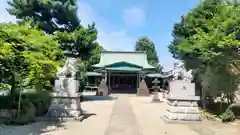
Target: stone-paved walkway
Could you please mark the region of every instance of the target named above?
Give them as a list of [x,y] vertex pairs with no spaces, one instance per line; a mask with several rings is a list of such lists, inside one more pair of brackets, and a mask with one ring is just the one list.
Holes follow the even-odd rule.
[[164,113],[167,106],[166,103],[151,103],[151,97],[136,97],[136,95],[125,94],[119,95],[114,94],[109,96],[117,97],[117,99],[114,98],[100,99],[99,98],[92,101],[84,102],[82,104],[83,109],[90,113],[97,114],[90,117],[82,122],[76,121],[69,121],[65,123],[61,123],[62,125],[61,127],[57,127],[48,122],[38,122],[31,124],[23,126],[6,126],[2,127],[0,124],[0,135],[67,135],[65,134],[74,135],[240,135],[240,123],[235,125],[229,124],[225,124],[209,121],[211,122],[207,122],[203,121],[202,124],[168,124],[161,119]]
[[131,105],[130,105],[128,97],[119,97],[115,104],[115,105],[112,112],[108,127],[107,128],[104,135],[142,135],[140,131],[140,129],[136,120],[136,118]]

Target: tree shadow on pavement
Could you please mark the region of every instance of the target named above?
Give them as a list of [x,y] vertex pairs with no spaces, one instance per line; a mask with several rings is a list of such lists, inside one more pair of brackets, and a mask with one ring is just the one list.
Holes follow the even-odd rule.
[[89,95],[83,95],[83,102],[90,101],[101,101],[114,100],[118,98],[111,96],[103,96]]
[[65,130],[67,129],[64,124],[64,122],[57,120],[53,121],[40,121],[26,125],[18,126],[9,125],[9,126],[4,125],[0,125],[0,135],[40,135],[47,132],[50,132],[58,130]]

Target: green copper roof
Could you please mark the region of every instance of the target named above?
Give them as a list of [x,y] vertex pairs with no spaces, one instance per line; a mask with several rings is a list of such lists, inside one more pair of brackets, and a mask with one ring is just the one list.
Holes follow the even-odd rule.
[[146,75],[148,76],[146,77],[156,78],[154,77],[159,78],[164,78],[164,75],[163,75],[159,73],[151,73]]
[[120,67],[106,67],[107,70],[122,71],[141,71],[142,69],[141,68],[126,66],[122,66]]
[[147,77],[154,78],[167,78],[171,76],[172,76],[172,74],[168,74],[154,73],[151,73],[147,74]]
[[97,72],[88,72],[87,71],[86,76],[102,76],[102,74]]
[[[123,62],[128,63],[132,65],[136,65],[133,67],[136,68],[135,66],[140,67],[143,69],[151,69],[156,68],[148,64],[147,57],[145,52],[133,52],[115,51],[103,51],[101,55],[100,62],[97,64],[92,66],[97,67],[105,67],[109,65],[114,65],[112,64]],[[119,66],[118,68],[120,68]],[[124,68],[123,66],[122,68]]]

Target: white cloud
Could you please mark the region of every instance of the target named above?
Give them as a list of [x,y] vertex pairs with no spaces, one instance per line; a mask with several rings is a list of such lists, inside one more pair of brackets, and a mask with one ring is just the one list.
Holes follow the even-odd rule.
[[111,26],[106,19],[102,17],[96,12],[94,10],[88,3],[80,2],[78,2],[78,6],[79,10],[78,11],[78,15],[83,25],[86,26],[89,24],[93,23],[91,22],[96,22],[96,25],[99,31],[98,40],[98,41],[105,49],[110,50],[133,50],[134,44],[134,40],[133,38],[128,36],[126,32],[124,30],[112,31],[109,29]]
[[16,21],[16,20],[15,16],[10,15],[7,11],[6,8],[10,7],[9,6],[7,3],[7,0],[1,0],[0,3],[0,23],[11,22],[15,23]]
[[145,12],[142,9],[135,7],[128,9],[124,11],[123,17],[126,24],[130,26],[139,26],[144,25],[146,18]]
[[104,48],[108,50],[123,51],[135,50],[134,49],[134,44],[135,42],[133,38],[127,36],[126,32],[123,30],[119,30],[121,31],[111,32],[108,33],[104,31],[100,31],[99,34],[99,40],[100,44],[104,45]]

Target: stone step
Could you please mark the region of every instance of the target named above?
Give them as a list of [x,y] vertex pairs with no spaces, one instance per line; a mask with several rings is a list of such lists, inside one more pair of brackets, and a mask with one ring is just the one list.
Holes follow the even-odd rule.
[[172,106],[167,109],[165,110],[173,113],[180,113],[195,114],[199,114],[200,112],[198,107],[174,107]]
[[200,115],[201,114],[193,114],[179,113],[174,113],[166,111],[164,115],[164,117],[165,117],[170,120],[174,120],[185,121],[200,121],[201,120]]
[[202,124],[202,121],[195,121],[189,120],[191,121],[187,120],[172,120],[168,118],[164,115],[164,116],[161,117],[161,119],[163,119],[166,123],[173,124]]

